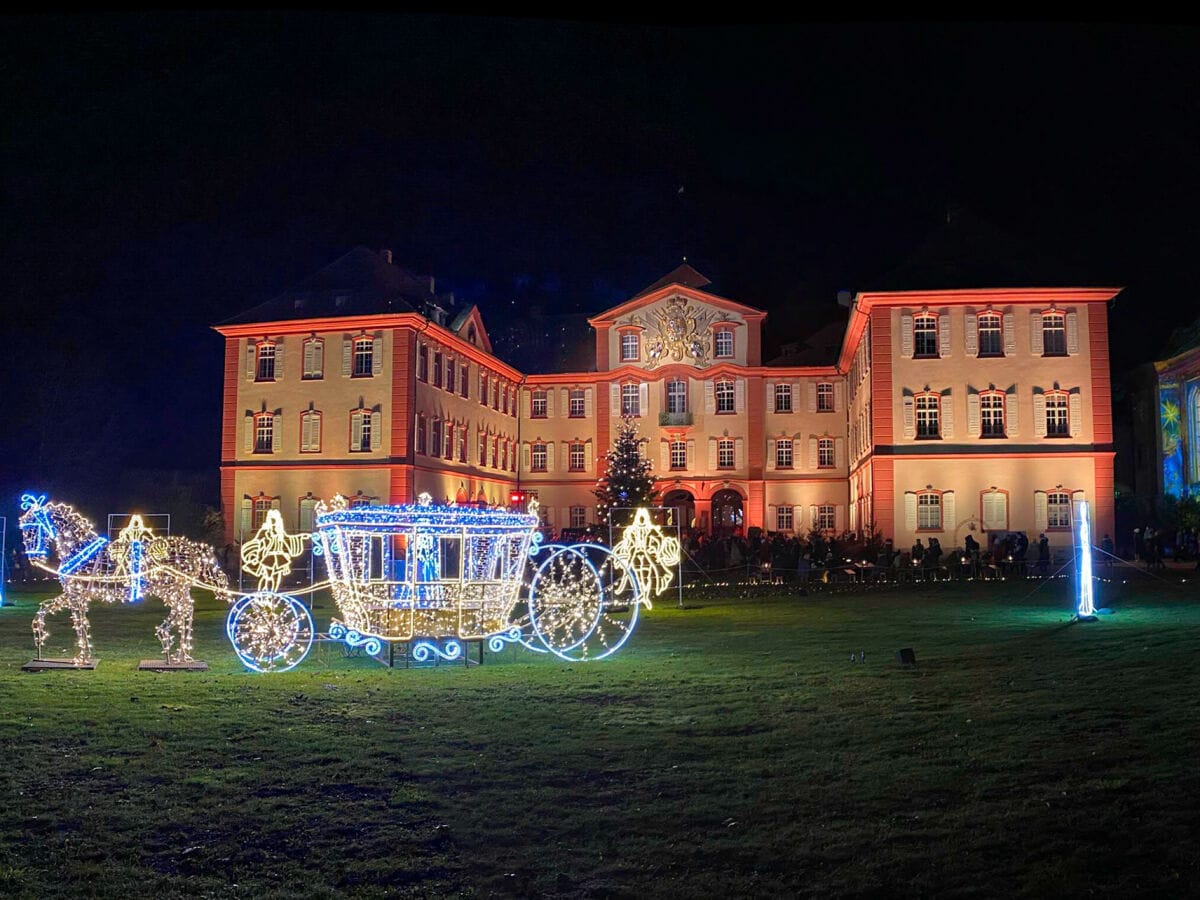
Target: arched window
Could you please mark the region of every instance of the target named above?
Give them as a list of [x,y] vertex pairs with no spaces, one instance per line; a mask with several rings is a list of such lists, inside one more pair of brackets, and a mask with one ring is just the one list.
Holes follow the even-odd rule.
[[1042,314],[1042,324],[1043,356],[1067,356],[1067,349],[1065,318],[1065,314],[1055,309]]
[[373,374],[374,340],[369,337],[355,338],[353,345],[353,368],[352,373],[353,377],[369,377]]
[[1002,438],[1006,436],[1005,425],[1005,393],[995,390],[981,391],[979,395],[980,405],[980,436],[986,438]]
[[310,409],[301,414],[300,451],[306,453],[317,453],[321,452],[322,426],[322,416],[321,412]]
[[256,346],[257,357],[255,379],[257,381],[276,381],[276,369],[277,347],[274,341],[260,341]]
[[978,314],[978,357],[998,357],[1003,356],[1003,341],[1002,318],[999,314],[989,311]]
[[1072,524],[1071,503],[1071,497],[1068,492],[1055,490],[1046,493],[1046,528],[1053,529],[1069,530]]
[[1046,391],[1044,395],[1046,424],[1046,437],[1070,437],[1069,396],[1066,391]]
[[933,314],[918,314],[913,317],[914,351],[914,358],[935,358],[939,357],[938,348],[938,317]]
[[306,380],[318,380],[323,378],[324,340],[316,337],[305,340],[303,347],[303,369],[302,378]]
[[917,493],[917,530],[942,531],[942,493],[937,491],[923,491]]
[[935,439],[940,438],[940,395],[930,392],[926,392],[916,395],[914,399],[916,426],[915,435],[916,439]]
[[275,415],[268,412],[254,414],[253,420],[254,438],[254,453],[270,453],[274,451],[275,441]]

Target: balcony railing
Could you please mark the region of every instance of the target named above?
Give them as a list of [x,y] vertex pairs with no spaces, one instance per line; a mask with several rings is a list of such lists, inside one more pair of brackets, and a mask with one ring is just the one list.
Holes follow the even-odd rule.
[[689,426],[693,424],[693,415],[690,411],[681,413],[659,412],[658,422],[660,426]]

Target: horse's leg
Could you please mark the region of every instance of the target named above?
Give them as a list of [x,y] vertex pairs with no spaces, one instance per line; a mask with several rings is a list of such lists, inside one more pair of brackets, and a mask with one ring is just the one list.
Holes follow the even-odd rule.
[[158,591],[167,609],[166,618],[156,628],[156,634],[162,643],[165,660],[170,664],[171,660],[171,651],[173,640],[171,630],[173,615],[172,596],[169,588],[165,588]]
[[188,586],[180,586],[180,593],[174,600],[171,607],[171,618],[179,639],[178,661],[182,662],[192,660],[191,653],[193,630],[193,607]]
[[69,604],[70,598],[64,593],[41,603],[33,620],[32,625],[38,655],[41,659],[41,652],[49,634],[45,622],[47,616],[55,614],[65,608]]
[[77,652],[74,660],[77,665],[91,662],[93,658],[92,645],[90,633],[90,624],[87,617],[88,602],[85,598],[73,598],[70,602],[72,621],[77,637]]

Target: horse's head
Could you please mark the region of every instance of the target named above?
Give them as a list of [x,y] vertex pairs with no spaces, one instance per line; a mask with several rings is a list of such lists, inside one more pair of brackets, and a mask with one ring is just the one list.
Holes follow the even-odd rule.
[[57,539],[57,530],[51,518],[45,495],[37,496],[30,494],[24,494],[21,499],[22,514],[19,521],[25,555],[31,559],[45,559],[49,554],[51,543]]

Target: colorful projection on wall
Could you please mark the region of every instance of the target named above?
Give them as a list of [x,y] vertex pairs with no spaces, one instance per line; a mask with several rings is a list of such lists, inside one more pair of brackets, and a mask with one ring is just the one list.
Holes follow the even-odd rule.
[[1163,490],[1165,494],[1181,497],[1186,493],[1186,481],[1184,475],[1183,443],[1182,438],[1183,429],[1180,386],[1177,382],[1159,381],[1159,395],[1162,460]]

